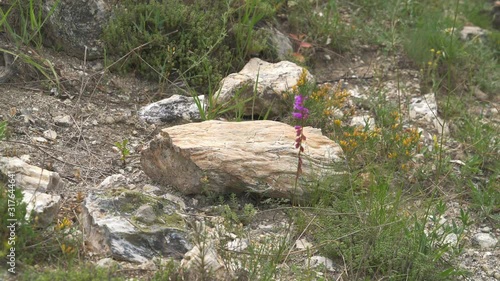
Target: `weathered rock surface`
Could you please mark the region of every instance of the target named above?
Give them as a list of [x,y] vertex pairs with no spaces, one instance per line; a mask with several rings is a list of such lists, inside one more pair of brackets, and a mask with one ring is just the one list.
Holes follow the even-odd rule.
[[473,237],[472,239],[473,243],[478,245],[482,248],[484,249],[493,248],[495,247],[498,241],[498,240],[489,233],[476,233]]
[[279,198],[290,198],[307,195],[306,184],[308,180],[315,181],[323,177],[328,177],[338,173],[338,163],[342,161],[342,151],[339,145],[321,134],[321,130],[308,127],[304,128],[304,133],[307,137],[303,159],[303,171],[299,184],[295,186],[298,159],[297,150],[294,146],[296,135],[294,127],[283,123],[272,121],[259,121],[237,122],[207,121],[200,123],[194,123],[166,128],[158,135],[142,153],[141,161],[144,172],[154,180],[160,183],[173,186],[185,194],[197,194],[203,191],[212,191],[218,193],[235,192],[253,192]]
[[[4,83],[8,82],[15,73],[15,70],[13,66],[14,58],[15,57],[6,52],[0,51],[0,83]],[[9,44],[6,39],[1,33],[0,35],[0,48],[3,49],[7,50],[9,46]]]
[[[284,61],[272,64],[257,58],[252,58],[240,72],[231,74],[221,81],[221,85],[217,93],[217,104],[231,104],[232,100],[243,101],[249,100],[244,107],[244,115],[259,114],[263,116],[269,111],[269,117],[279,116],[289,111],[291,108],[284,103],[283,93],[290,90],[293,86],[297,84],[298,79],[304,69],[292,62]],[[307,71],[307,80],[313,80],[313,76]]]
[[460,38],[465,41],[470,40],[477,38],[481,39],[485,39],[487,34],[488,34],[488,31],[476,26],[464,26],[462,30],[460,32]]
[[[173,96],[148,105],[140,109],[139,113],[139,117],[149,123],[159,124],[160,123],[173,121],[181,119],[188,120],[200,120],[201,118],[200,112],[198,106],[197,106],[193,97],[189,97],[178,95],[173,95]],[[201,94],[198,98],[204,108],[204,96]]]
[[[116,189],[112,191],[93,192],[89,194],[83,203],[82,221],[86,236],[85,240],[93,251],[114,258],[112,259],[139,263],[144,263],[156,256],[181,258],[191,247],[187,240],[184,219],[177,213],[180,209],[179,205],[166,199],[124,189]],[[150,212],[146,222],[136,215],[144,213],[145,208]]]
[[92,59],[101,58],[104,53],[104,49],[100,40],[103,28],[108,21],[111,15],[111,8],[110,2],[102,0],[85,0],[81,1],[67,0],[55,1],[57,0],[48,0],[43,2],[43,10],[47,16],[51,10],[55,10],[44,26],[44,32],[47,38],[44,42],[54,48],[61,49],[69,55],[77,57],[81,59]]
[[64,185],[58,173],[50,171],[28,164],[16,157],[0,157],[0,170],[5,176],[9,173],[15,173],[16,186],[25,189],[37,190],[39,192],[48,192],[61,189],[60,188]]
[[36,225],[40,227],[45,227],[49,225],[53,222],[57,215],[61,205],[61,197],[57,195],[52,195],[44,193],[37,192],[30,190],[23,190],[23,202],[27,204],[27,211],[26,215],[29,216],[34,212],[32,218],[36,218]]
[[268,43],[273,53],[273,57],[275,57],[279,60],[284,60],[293,53],[293,48],[292,43],[288,36],[287,36],[274,27],[267,26],[260,29],[268,35]]
[[449,135],[449,130],[448,125],[445,121],[438,116],[438,107],[436,99],[434,94],[432,93],[420,97],[416,97],[411,99],[409,107],[409,111],[410,119],[414,122],[418,124],[425,125],[434,129],[440,134],[444,133],[445,135]]

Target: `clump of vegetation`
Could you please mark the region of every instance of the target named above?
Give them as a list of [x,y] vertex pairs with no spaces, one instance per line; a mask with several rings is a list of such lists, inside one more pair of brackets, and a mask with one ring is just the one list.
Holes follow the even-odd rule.
[[[163,1],[151,1],[147,3],[139,3],[132,1],[126,1],[116,12],[114,17],[104,32],[104,39],[109,54],[122,56],[133,50],[131,54],[118,64],[117,68],[123,72],[133,71],[143,77],[151,79],[156,79],[161,82],[170,79],[180,78],[196,86],[216,84],[231,67],[233,55],[227,44],[222,43],[226,40],[226,26],[228,18],[228,8],[222,0],[214,4],[197,1],[192,5],[188,5],[179,0],[165,0]],[[221,16],[221,11],[225,11]]]
[[267,49],[265,36],[254,29],[259,22],[275,14],[271,1],[256,0],[240,2],[234,1],[220,1],[210,2],[197,0],[190,4],[180,0],[156,0],[145,3],[138,3],[134,1],[127,1],[123,3],[106,29],[103,36],[109,55],[127,56],[115,66],[122,72],[132,72],[149,79],[155,79],[161,82],[178,79],[205,93],[217,86],[219,81],[230,72],[238,71],[245,63],[249,55],[265,51]]

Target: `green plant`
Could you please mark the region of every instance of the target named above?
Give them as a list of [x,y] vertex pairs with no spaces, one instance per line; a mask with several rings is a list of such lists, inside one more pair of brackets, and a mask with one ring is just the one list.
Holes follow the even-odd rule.
[[7,126],[7,122],[5,121],[1,121],[0,124],[0,141],[5,138],[6,130]]
[[495,177],[490,177],[485,184],[475,184],[471,181],[469,181],[469,185],[471,190],[472,203],[473,208],[479,211],[480,217],[484,219],[490,220],[496,227],[500,226],[500,190],[498,189],[498,185],[495,181]]
[[239,64],[243,65],[250,54],[257,54],[266,49],[266,42],[261,42],[259,34],[255,29],[257,24],[263,20],[272,17],[275,13],[275,9],[276,5],[267,0],[247,0],[243,1],[233,1],[238,5],[235,9],[236,16],[234,16],[231,28],[231,32],[235,39],[237,55],[236,57],[240,60]]
[[13,266],[9,265],[9,268],[15,267],[13,273],[17,272],[15,268],[18,262],[25,257],[29,253],[22,253],[33,237],[34,231],[26,218],[26,204],[22,202],[23,195],[21,191],[15,184],[15,174],[8,174],[5,179],[1,179],[0,186],[0,222],[3,227],[0,232],[1,241],[0,248],[0,254],[6,258],[8,254],[13,256]]
[[13,38],[15,42],[27,45],[33,44],[38,48],[42,46],[43,37],[42,32],[42,28],[48,19],[55,11],[60,1],[57,1],[51,6],[49,11],[44,16],[43,9],[43,2],[39,0],[15,0],[6,12],[0,9],[0,27],[7,31],[11,38]]
[[[298,36],[291,33],[291,38],[294,39],[296,44],[299,44],[299,49],[303,46],[310,46],[302,43],[306,40],[318,47],[323,47],[337,51],[343,52],[348,51],[352,48],[352,42],[356,29],[351,23],[342,18],[341,13],[343,12],[339,2],[334,0],[328,0],[326,1],[316,1],[315,3],[304,1],[289,1],[287,12],[291,31],[296,34],[302,34]],[[298,49],[297,53],[301,52]]]
[[[216,3],[207,3],[203,1],[196,1],[190,6],[179,0],[163,0],[146,3],[139,3],[132,1],[127,1],[116,11],[116,15],[104,31],[103,37],[108,50],[107,54],[122,56],[134,50],[127,58],[113,68],[126,72],[133,69],[138,75],[162,82],[180,78],[198,89],[204,89],[207,84],[215,85],[232,67],[231,63],[234,56],[225,42],[226,38],[226,25],[228,18],[228,8],[224,0]],[[223,56],[224,60],[218,59]],[[219,11],[223,11],[222,16]],[[139,46],[143,48],[135,49]]]
[[120,155],[120,160],[121,160],[123,165],[125,166],[127,157],[130,155],[130,151],[127,146],[128,145],[128,141],[129,140],[125,139],[121,141],[123,142],[115,142],[115,146],[118,148]]

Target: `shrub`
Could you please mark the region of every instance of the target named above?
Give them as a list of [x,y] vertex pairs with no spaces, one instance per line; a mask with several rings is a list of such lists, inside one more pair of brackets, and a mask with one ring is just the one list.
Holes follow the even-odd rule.
[[[144,3],[133,1],[126,1],[116,12],[109,25],[104,31],[103,37],[109,54],[122,56],[134,50],[131,54],[118,65],[118,69],[124,72],[132,71],[143,77],[151,79],[157,79],[161,82],[166,80],[179,78],[184,79],[196,88],[210,83],[215,85],[231,67],[231,63],[234,56],[225,42],[226,38],[226,25],[228,8],[222,0],[215,3],[206,3],[198,0],[192,5],[188,6],[179,0],[161,0]],[[221,10],[225,12],[221,16]]]

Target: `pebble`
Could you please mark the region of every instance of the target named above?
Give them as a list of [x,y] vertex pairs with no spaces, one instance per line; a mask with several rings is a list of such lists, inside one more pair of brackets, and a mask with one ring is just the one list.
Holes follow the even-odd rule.
[[57,137],[57,133],[53,130],[50,129],[45,131],[44,130],[43,134],[45,138],[51,140],[55,140]]
[[322,265],[326,268],[325,269],[332,272],[335,271],[335,265],[332,260],[322,256],[313,256],[308,260],[306,260],[306,266],[309,265],[312,267],[317,267],[321,265]]
[[72,121],[70,116],[68,115],[62,115],[54,117],[54,123],[57,125],[64,127],[69,127],[72,125]]

